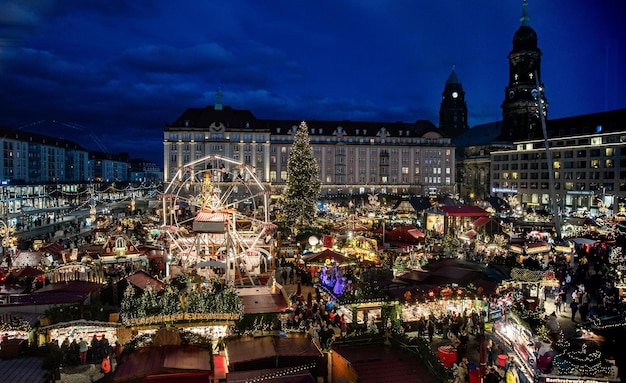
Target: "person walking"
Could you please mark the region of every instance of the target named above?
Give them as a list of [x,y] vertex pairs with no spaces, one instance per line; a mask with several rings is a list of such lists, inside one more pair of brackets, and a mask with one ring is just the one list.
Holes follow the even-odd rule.
[[576,314],[578,310],[578,302],[574,299],[573,299],[570,304],[571,314],[571,318],[572,322],[576,322],[575,317]]
[[427,322],[427,330],[429,342],[432,342],[435,330],[435,326],[432,320],[429,318]]
[[515,364],[511,364],[505,374],[505,382],[508,383],[520,383],[520,381]]
[[561,307],[563,302],[562,301],[562,296],[559,294],[557,294],[555,298],[555,303],[554,301],[555,307],[555,311],[557,315],[562,311]]
[[82,338],[81,337],[78,345],[79,347],[79,353],[80,363],[84,365],[86,362],[88,349],[88,345],[86,341]]
[[104,383],[108,383],[113,381],[112,367],[111,363],[110,356],[109,354],[106,354],[103,359],[101,363],[101,371],[104,375],[104,376],[100,381]]

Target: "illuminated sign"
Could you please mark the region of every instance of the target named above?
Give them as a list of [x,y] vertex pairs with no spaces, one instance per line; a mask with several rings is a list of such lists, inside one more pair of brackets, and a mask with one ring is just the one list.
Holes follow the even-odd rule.
[[495,188],[495,187],[491,189],[492,191],[492,193],[518,193],[518,191],[517,189],[509,188]]
[[608,382],[607,380],[585,379],[583,378],[579,379],[571,378],[567,378],[545,377],[545,383],[604,383]]

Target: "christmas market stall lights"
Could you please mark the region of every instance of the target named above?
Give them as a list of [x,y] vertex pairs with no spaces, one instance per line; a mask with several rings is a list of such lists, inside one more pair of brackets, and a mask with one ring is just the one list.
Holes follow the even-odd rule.
[[159,293],[150,283],[141,291],[130,285],[125,292],[122,302],[120,315],[122,323],[140,334],[149,333],[163,324],[175,325],[200,336],[212,339],[222,339],[228,335],[228,327],[241,318],[243,311],[242,303],[236,289],[231,286],[224,286],[218,283],[191,283],[190,279],[182,275],[165,286]]
[[38,331],[39,335],[39,339],[38,343],[42,345],[56,340],[60,346],[67,340],[69,344],[74,341],[78,342],[82,339],[88,342],[94,339],[100,340],[105,338],[111,346],[116,343],[121,335],[119,331],[123,331],[122,325],[114,322],[88,321],[84,319],[67,322],[62,322],[51,325],[40,327]]
[[510,311],[506,316],[494,323],[494,334],[503,341],[503,342],[511,352],[509,357],[513,356],[518,366],[518,374],[522,383],[534,383],[537,366],[533,346],[533,335],[527,324],[517,317]]
[[613,360],[604,359],[600,351],[583,344],[581,349],[576,349],[560,335],[559,339],[554,342],[548,334],[549,330],[545,327],[539,329],[535,332],[531,331],[529,324],[521,319],[516,313],[509,311],[502,318],[494,323],[494,334],[505,346],[506,353],[497,358],[503,365],[514,363],[517,367],[520,382],[525,383],[543,382],[558,383],[619,382],[618,371]]
[[32,342],[34,339],[34,331],[39,322],[41,315],[30,313],[20,313],[8,312],[0,314],[0,335],[2,335],[2,339],[8,338],[9,339],[17,339],[26,340]]

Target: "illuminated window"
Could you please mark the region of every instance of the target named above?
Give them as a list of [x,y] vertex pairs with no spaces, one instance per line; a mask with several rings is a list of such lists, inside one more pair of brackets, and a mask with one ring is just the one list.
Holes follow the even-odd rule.
[[553,166],[554,169],[560,169],[560,161],[554,161]]
[[608,156],[613,156],[614,154],[614,148],[606,148],[605,151],[605,155]]
[[600,137],[594,137],[592,138],[591,139],[591,145],[601,145],[602,143],[602,138]]

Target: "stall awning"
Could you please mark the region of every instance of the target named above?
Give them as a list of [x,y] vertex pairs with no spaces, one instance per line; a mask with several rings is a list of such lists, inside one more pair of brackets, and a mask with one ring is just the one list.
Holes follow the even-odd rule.
[[54,243],[47,244],[41,247],[40,249],[41,251],[50,253],[54,255],[59,255],[66,251],[66,249],[61,245],[59,243],[53,242]]
[[547,252],[551,250],[551,248],[549,244],[545,242],[529,242],[531,243],[527,243],[527,247],[526,252],[528,254],[539,254],[537,253]]
[[477,234],[477,233],[474,229],[467,231],[463,236],[469,239],[470,239],[474,238]]
[[487,217],[481,217],[472,222],[472,225],[476,228],[481,227],[485,225],[491,221],[491,219]]
[[145,272],[140,270],[127,277],[126,280],[133,285],[143,290],[145,290],[149,283],[155,290],[157,292],[164,290],[165,284],[157,279],[151,276]]
[[303,261],[308,264],[323,264],[327,261],[333,261],[338,264],[345,264],[350,262],[350,258],[343,255],[343,254],[327,249],[326,250],[316,253],[304,255],[302,258]]
[[448,216],[455,217],[489,217],[490,213],[480,207],[476,206],[462,205],[464,206],[442,206],[438,207]]

